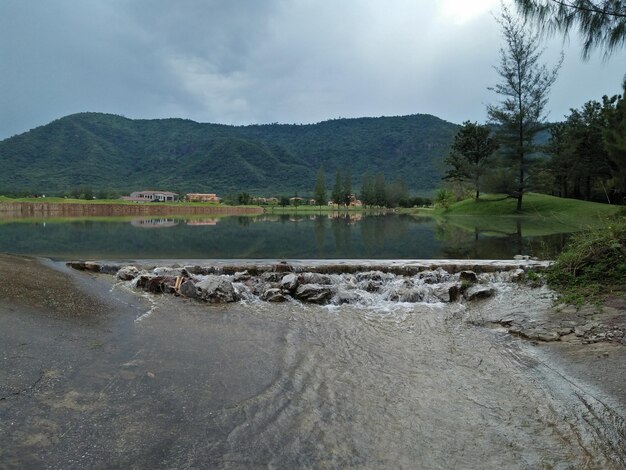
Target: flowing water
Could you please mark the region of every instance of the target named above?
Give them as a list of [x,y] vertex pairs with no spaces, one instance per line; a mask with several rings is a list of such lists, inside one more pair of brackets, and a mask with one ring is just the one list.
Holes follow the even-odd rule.
[[[546,359],[542,348],[486,325],[494,312],[505,315],[524,310],[540,314],[550,307],[551,293],[545,288],[531,290],[505,281],[506,277],[496,273],[489,281],[498,290],[495,298],[474,302],[400,302],[385,294],[399,281],[389,277],[379,294],[353,303],[320,306],[291,301],[276,305],[253,298],[232,304],[207,304],[171,296],[147,294],[139,300],[127,281],[112,283],[112,276],[96,279],[82,273],[74,275],[82,285],[107,285],[106,296],[118,312],[81,321],[24,315],[1,314],[9,349],[22,351],[19,367],[28,371],[28,360],[37,360],[36,369],[46,370],[35,391],[0,401],[2,443],[0,461],[36,467],[204,468],[423,468],[446,469],[623,468],[626,464],[626,449],[623,406],[593,387],[576,381]],[[335,277],[334,282],[346,283],[345,277]]]
[[[481,309],[547,308],[551,295],[545,290],[530,296],[522,290],[502,283],[497,298],[474,307],[463,304],[377,302],[369,306],[359,305],[325,306],[247,302],[222,308],[185,302],[183,315],[177,314],[179,299],[160,297],[150,315],[140,320],[136,330],[150,344],[135,357],[148,369],[164,368],[176,377],[173,388],[188,397],[184,423],[175,423],[185,430],[168,445],[192,449],[177,465],[194,466],[210,460],[224,468],[248,468],[258,465],[282,468],[618,468],[626,463],[623,420],[598,391],[576,384],[543,363],[541,352],[507,334],[466,322],[466,318],[479,318]],[[202,341],[218,342],[202,351]],[[167,342],[167,355],[160,350],[159,342]]]

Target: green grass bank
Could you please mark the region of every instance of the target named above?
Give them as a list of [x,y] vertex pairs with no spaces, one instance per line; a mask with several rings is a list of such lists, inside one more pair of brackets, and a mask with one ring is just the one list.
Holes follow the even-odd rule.
[[446,209],[442,208],[435,209],[433,213],[438,215],[455,216],[459,215],[470,216],[492,216],[537,217],[557,219],[561,218],[574,220],[581,219],[593,219],[610,217],[624,210],[624,207],[574,199],[562,198],[536,193],[529,193],[524,196],[522,212],[516,211],[516,199],[506,198],[502,195],[483,195],[477,202],[473,199],[464,200],[453,204]]

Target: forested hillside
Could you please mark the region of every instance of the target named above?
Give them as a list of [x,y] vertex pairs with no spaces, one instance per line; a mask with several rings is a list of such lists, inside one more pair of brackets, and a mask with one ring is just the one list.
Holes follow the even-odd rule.
[[362,176],[367,170],[372,174],[382,172],[389,181],[401,176],[413,192],[425,193],[439,186],[443,167],[442,162],[459,126],[429,115],[331,120],[313,125],[268,125],[234,126],[198,123],[180,119],[134,120],[114,115],[95,113],[82,113],[69,116],[0,142],[0,193],[63,193],[79,186],[87,186],[94,191],[112,190],[123,193],[133,190],[153,188],[183,192],[202,191],[223,193],[245,191],[255,194],[277,195],[293,193],[308,194],[312,192],[318,167],[323,164],[329,183],[337,169],[350,170],[355,188],[359,188]]

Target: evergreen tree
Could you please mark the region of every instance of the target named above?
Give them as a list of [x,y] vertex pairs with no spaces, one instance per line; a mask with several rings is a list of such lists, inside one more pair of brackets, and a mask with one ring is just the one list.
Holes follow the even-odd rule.
[[507,8],[503,7],[503,12],[499,20],[506,45],[500,50],[500,63],[495,68],[502,81],[491,89],[503,97],[499,105],[487,105],[488,115],[491,121],[499,126],[497,136],[499,142],[505,154],[515,162],[516,174],[513,189],[509,195],[517,199],[517,210],[521,212],[523,196],[526,190],[528,155],[533,152],[533,140],[538,133],[545,128],[545,108],[547,104],[549,91],[557,76],[562,60],[552,70],[548,70],[545,65],[540,65],[539,61],[542,52],[539,48],[539,36],[526,30],[523,23],[513,17]]
[[374,185],[374,204],[381,207],[385,207],[387,204],[387,194],[385,177],[383,173],[378,173]]
[[342,204],[343,194],[341,178],[341,175],[339,170],[337,170],[336,173],[335,179],[335,183],[332,192],[332,198],[334,203],[337,204]]
[[570,183],[572,174],[573,162],[567,151],[567,125],[564,123],[555,123],[550,128],[550,140],[545,149],[550,156],[548,163],[548,168],[553,177],[553,181],[555,190],[555,195],[566,198],[570,196],[571,187]]
[[352,192],[351,183],[351,173],[350,169],[348,169],[344,177],[343,189],[342,200],[343,198],[343,203],[348,207],[351,201]]
[[444,162],[450,167],[443,178],[445,179],[471,182],[475,191],[475,199],[479,200],[481,180],[488,169],[487,165],[498,146],[497,142],[490,135],[491,132],[488,126],[466,121],[456,135],[449,154]]
[[580,110],[572,109],[566,123],[566,149],[567,155],[572,162],[572,166],[570,176],[573,176],[574,197],[589,200],[593,198],[594,182],[599,181],[605,181],[610,178],[611,174],[603,139],[603,131],[606,127],[606,115],[601,104],[596,101],[588,101]]
[[317,176],[315,188],[314,195],[317,205],[321,206],[326,204],[327,202],[325,184],[325,178],[323,166],[320,166]]
[[605,97],[604,102],[607,115],[607,127],[604,133],[606,148],[612,171],[616,188],[621,193],[622,199],[626,194],[626,79],[623,85],[624,95],[614,97],[610,100]]
[[533,20],[544,32],[551,33],[558,32],[566,36],[572,28],[577,28],[583,39],[583,57],[588,58],[591,51],[596,48],[603,48],[606,56],[626,42],[626,2],[621,0],[515,0],[519,11],[528,19]]
[[360,197],[364,206],[370,206],[375,204],[374,189],[374,181],[370,176],[369,172],[366,172],[363,177],[361,189],[361,193]]
[[405,181],[402,178],[398,177],[393,183],[389,185],[386,191],[386,200],[385,205],[389,207],[396,207],[400,205],[402,206],[406,205],[406,202],[408,198],[408,193]]

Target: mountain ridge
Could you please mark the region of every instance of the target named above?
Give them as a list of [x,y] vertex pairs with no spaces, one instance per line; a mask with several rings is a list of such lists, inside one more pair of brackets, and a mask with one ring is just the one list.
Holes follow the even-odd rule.
[[256,194],[311,193],[319,166],[324,165],[327,189],[333,186],[335,170],[350,171],[354,188],[359,188],[362,174],[382,172],[389,181],[401,176],[413,192],[430,192],[439,185],[444,158],[459,126],[428,114],[418,114],[403,116],[333,119],[314,124],[257,124],[241,126],[199,122],[178,118],[150,119],[132,119],[112,114],[89,112],[68,115],[26,132],[0,141],[0,164],[6,169],[0,176],[0,192],[33,192],[62,193],[78,186],[90,186],[94,191],[111,190],[123,192],[150,187],[186,192],[206,191],[224,193],[245,191]]

